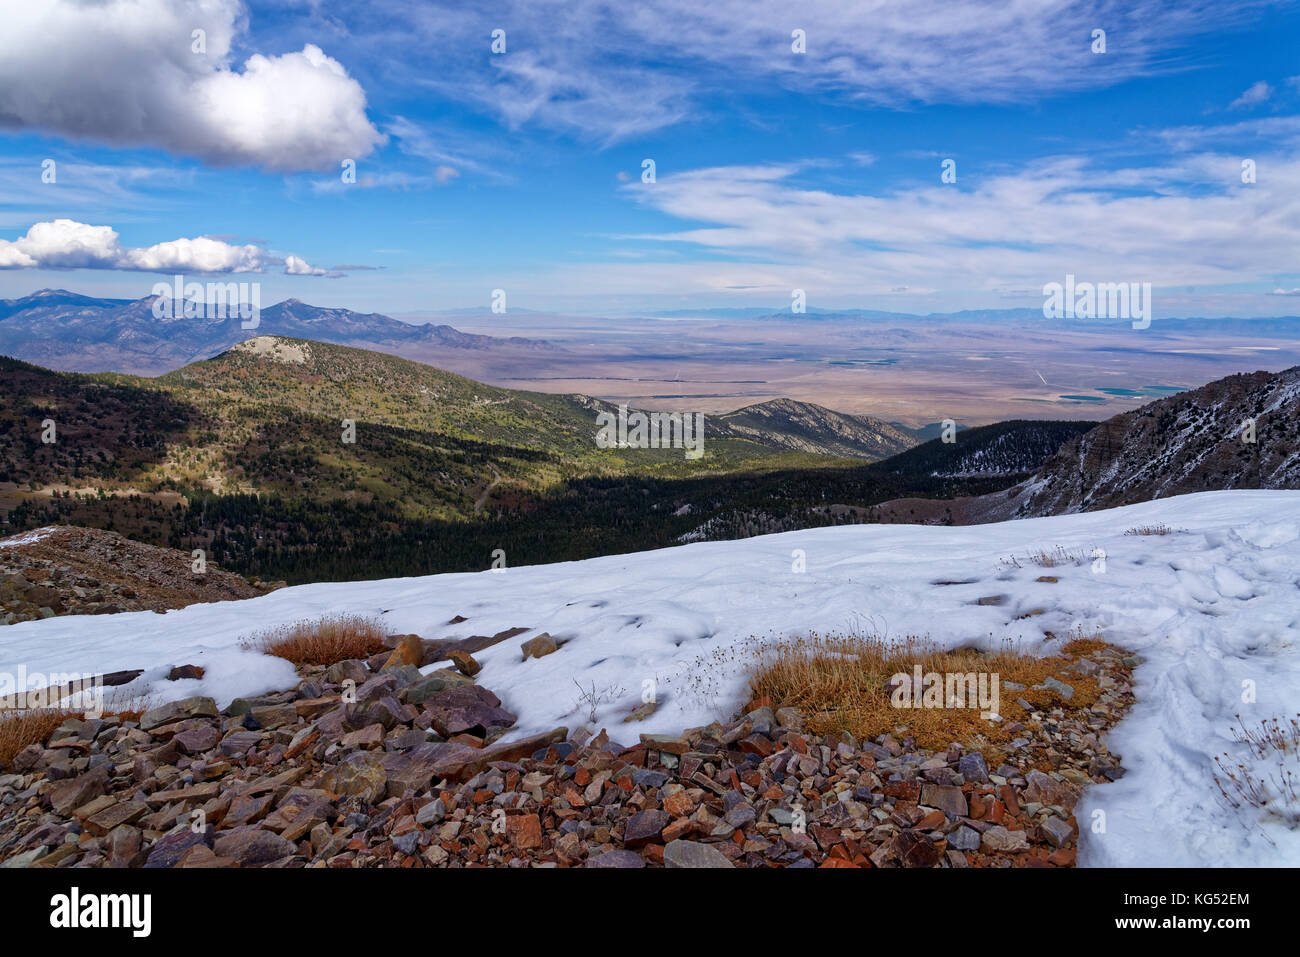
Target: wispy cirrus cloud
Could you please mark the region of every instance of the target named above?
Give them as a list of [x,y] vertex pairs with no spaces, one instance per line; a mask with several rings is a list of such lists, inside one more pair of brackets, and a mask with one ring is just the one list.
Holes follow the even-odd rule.
[[[1190,68],[1177,54],[1187,40],[1250,20],[1272,4],[1259,0],[1229,5],[1209,1],[1044,0],[1028,5],[998,0],[905,0],[846,4],[838,0],[808,0],[794,8],[781,0],[664,0],[651,6],[604,0],[507,0],[497,4],[375,1],[341,13],[349,41],[389,52],[388,72],[462,103],[477,103],[512,128],[538,126],[606,144],[668,128],[707,109],[711,91],[736,86],[812,92],[891,109],[938,103],[1032,103],[1058,94],[1105,87],[1137,77]],[[492,30],[505,30],[506,52],[495,56],[487,48]],[[1107,53],[1092,53],[1092,31],[1107,31]],[[806,36],[806,53],[791,50],[794,30]],[[441,51],[440,70],[428,70],[428,49]]]

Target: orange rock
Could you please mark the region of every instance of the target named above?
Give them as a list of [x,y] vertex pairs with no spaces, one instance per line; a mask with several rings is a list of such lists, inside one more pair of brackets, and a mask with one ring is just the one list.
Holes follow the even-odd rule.
[[1073,847],[1065,847],[1054,850],[1046,859],[1051,863],[1059,867],[1067,867],[1074,866],[1076,860],[1077,848]]
[[661,839],[666,843],[685,837],[693,833],[697,828],[697,822],[687,817],[680,817],[667,826],[661,833]]
[[859,869],[859,865],[847,860],[835,857],[829,857],[818,867],[823,868],[842,868]]
[[417,634],[402,635],[395,649],[384,664],[381,670],[386,671],[409,665],[420,667],[423,656],[423,645],[422,640]]
[[663,809],[675,817],[682,817],[690,814],[694,809],[694,803],[689,796],[686,791],[679,791],[666,798],[663,802]]
[[942,826],[946,820],[946,814],[938,809],[927,814],[916,826],[919,830],[933,830]]
[[540,819],[537,814],[509,815],[506,819],[506,833],[512,845],[518,849],[526,849],[542,847],[542,836]]

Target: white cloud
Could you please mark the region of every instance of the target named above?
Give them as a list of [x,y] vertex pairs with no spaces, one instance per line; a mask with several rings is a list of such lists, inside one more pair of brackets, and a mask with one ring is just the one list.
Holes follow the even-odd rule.
[[[1269,4],[1260,0],[1225,5],[1214,0],[1041,0],[1013,4],[1000,0],[913,0],[846,3],[842,0],[808,0],[793,6],[784,0],[666,0],[650,5],[607,0],[509,0],[496,4],[372,0],[342,14],[355,41],[387,56],[386,66],[401,82],[433,88],[459,103],[477,101],[513,127],[532,124],[608,143],[662,129],[698,113],[707,96],[719,89],[816,92],[877,105],[905,108],[918,103],[1037,102],[1060,93],[1103,87],[1141,76],[1185,68],[1179,52],[1188,39],[1248,20]],[[507,53],[491,56],[487,45],[492,28],[506,29]],[[1108,30],[1108,53],[1091,53],[1091,31],[1098,27]],[[444,54],[446,68],[431,76],[426,53],[432,45]],[[806,31],[807,53],[791,51],[791,31],[797,28]]]
[[1229,109],[1241,109],[1256,106],[1267,101],[1272,94],[1273,89],[1266,81],[1258,81],[1251,86],[1230,104]]
[[291,255],[282,260],[254,244],[234,245],[212,237],[184,238],[159,243],[146,248],[123,247],[119,241],[119,235],[111,226],[95,226],[68,219],[33,224],[24,235],[13,241],[0,240],[0,269],[42,268],[47,269],[88,269],[172,273],[188,272],[206,274],[260,272],[283,262],[285,273],[292,275],[326,275],[326,271],[312,267],[299,257]]
[[285,259],[284,272],[288,275],[304,275],[321,276],[326,275],[327,271],[323,268],[313,267],[308,263],[297,256],[290,255]]
[[[232,43],[247,33],[247,16],[239,0],[45,0],[6,5],[0,40],[0,127],[28,129],[128,146],[151,146],[221,164],[247,164],[280,171],[337,168],[343,159],[365,156],[385,139],[366,117],[364,91],[339,63],[309,43],[301,51],[272,56],[253,54],[241,66],[233,61]],[[192,31],[205,30],[206,53],[193,52]]]
[[[876,294],[903,286],[934,287],[939,276],[948,291],[995,291],[1011,288],[1038,288],[1069,273],[1096,281],[1140,281],[1162,286],[1263,282],[1296,272],[1294,250],[1300,247],[1300,160],[1282,156],[1260,156],[1270,175],[1251,187],[1241,184],[1239,156],[1197,153],[1154,166],[1107,171],[1080,157],[1063,157],[1034,162],[1013,171],[980,177],[972,188],[940,184],[936,165],[933,182],[874,194],[846,194],[800,185],[801,168],[787,164],[713,168],[660,175],[657,184],[632,183],[620,188],[642,204],[695,226],[679,231],[623,239],[690,245],[731,262],[693,263],[673,288],[690,289],[689,280],[767,285],[771,288],[815,287],[824,293]],[[660,263],[661,282],[677,267]],[[1135,196],[1134,183],[1146,188]]]

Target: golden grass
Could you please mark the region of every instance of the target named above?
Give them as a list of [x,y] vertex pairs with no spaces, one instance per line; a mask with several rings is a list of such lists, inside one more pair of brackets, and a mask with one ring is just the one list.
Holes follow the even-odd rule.
[[[1017,736],[1005,727],[1030,715],[1015,699],[1022,698],[1037,710],[1061,708],[1069,713],[1087,710],[1102,694],[1096,679],[1065,671],[1078,655],[1107,645],[1093,640],[1073,641],[1064,653],[1049,657],[1034,657],[1011,650],[1009,645],[994,653],[971,648],[944,651],[917,637],[892,642],[877,638],[812,635],[803,639],[785,641],[762,648],[749,685],[755,698],[767,696],[776,704],[796,707],[804,714],[809,730],[819,734],[851,733],[860,740],[872,740],[883,734],[914,738],[920,747],[939,750],[954,742],[977,748],[1002,744]],[[913,675],[918,664],[923,673],[988,675],[986,688],[997,675],[1001,723],[983,719],[979,707],[896,707],[891,680],[898,673]],[[1074,688],[1074,695],[1067,701],[1054,690],[1033,687],[1052,676]],[[1024,689],[1007,689],[1008,682],[1024,685]]]
[[[8,767],[18,753],[31,744],[45,745],[58,727],[69,718],[83,719],[87,716],[85,711],[61,706],[0,710],[0,768]],[[96,715],[101,718],[118,717],[124,722],[139,721],[141,715],[152,706],[152,699],[135,695],[118,695],[115,689],[110,689],[101,711]]]
[[17,754],[31,744],[44,744],[58,727],[69,717],[80,716],[61,709],[41,708],[0,713],[0,768],[8,768]]
[[349,659],[363,659],[387,650],[383,642],[387,631],[377,619],[350,615],[326,616],[317,620],[304,620],[259,633],[243,641],[242,646],[285,659],[297,665],[330,665],[338,661]]

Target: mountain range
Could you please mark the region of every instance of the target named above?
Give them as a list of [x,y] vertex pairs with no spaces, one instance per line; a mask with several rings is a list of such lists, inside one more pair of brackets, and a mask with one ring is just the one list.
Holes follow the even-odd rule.
[[98,372],[107,371],[143,375],[158,375],[226,351],[238,342],[264,335],[287,336],[387,352],[415,349],[425,355],[454,350],[532,350],[549,348],[543,341],[518,337],[502,338],[466,333],[444,324],[415,325],[380,314],[319,307],[292,298],[261,309],[257,327],[246,330],[237,314],[217,317],[161,318],[155,315],[155,295],[136,300],[94,298],[63,290],[46,289],[18,299],[0,300],[0,353],[62,371]]
[[[1300,366],[1276,373],[1260,372],[1234,375],[1153,402],[1111,418],[1064,441],[1033,474],[1007,490],[945,502],[912,498],[880,505],[876,515],[880,520],[958,524],[967,524],[1093,511],[1195,492],[1229,489],[1300,489]],[[924,447],[898,456],[895,462],[918,454]],[[968,436],[958,433],[958,447]]]

